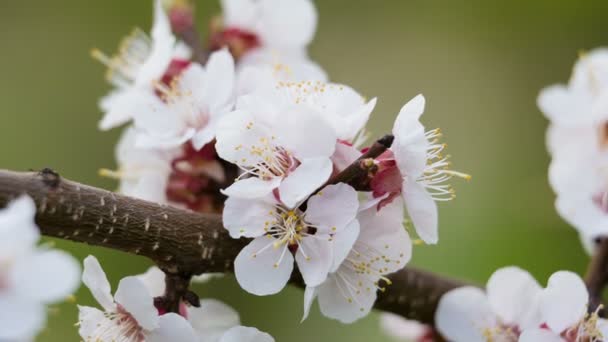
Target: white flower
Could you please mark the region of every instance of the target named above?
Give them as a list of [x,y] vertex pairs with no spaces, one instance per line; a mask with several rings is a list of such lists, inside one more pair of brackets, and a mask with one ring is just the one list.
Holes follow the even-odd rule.
[[248,33],[253,34],[261,46],[278,50],[286,51],[303,49],[313,40],[317,22],[317,13],[313,3],[309,0],[222,0],[223,18],[223,23],[226,30],[237,30]]
[[441,155],[446,145],[438,143],[438,138],[442,135],[438,129],[426,132],[419,120],[424,111],[425,105],[425,99],[422,95],[418,95],[403,106],[395,122],[393,129],[394,141],[390,150],[378,158],[379,171],[371,182],[375,197],[388,196],[385,200],[381,201],[380,206],[391,201],[399,195],[403,197],[408,214],[420,238],[427,243],[436,244],[438,240],[438,215],[436,201],[447,201],[454,197],[452,187],[444,183],[453,176],[457,176],[469,179],[469,175],[446,169],[449,165],[447,158]]
[[463,287],[452,290],[445,294],[440,300],[435,317],[437,330],[448,340],[456,342],[495,341],[514,342],[518,340],[519,332],[526,329],[539,327],[542,322],[538,305],[538,298],[542,290],[540,286],[529,273],[516,267],[506,267],[496,271],[490,278],[486,286],[486,291],[475,287]]
[[[185,313],[197,337],[199,342],[238,342],[242,341],[253,342],[271,342],[275,340],[269,335],[254,328],[240,326],[240,319],[238,314],[234,309],[223,303],[217,300],[211,299],[202,299],[200,302],[200,307],[187,307]],[[143,282],[153,296],[156,297],[163,295],[165,291],[165,275],[158,267],[151,267],[143,274],[136,277]]]
[[134,128],[130,127],[124,131],[116,148],[116,158],[119,167],[117,171],[113,171],[104,169],[100,170],[100,174],[108,177],[120,179],[120,183],[119,192],[126,195],[142,199],[159,203],[167,203],[166,189],[171,169],[172,160],[177,156],[179,151],[174,149],[164,149],[140,148],[136,147],[136,139],[137,133]]
[[267,295],[277,293],[285,286],[293,270],[294,258],[307,286],[317,286],[325,280],[332,267],[333,258],[344,258],[352,246],[354,239],[345,239],[342,235],[351,235],[351,231],[358,231],[358,221],[355,219],[359,205],[356,191],[346,184],[328,185],[308,200],[306,212],[294,207],[290,208],[278,203],[272,198],[265,200],[249,200],[229,197],[223,213],[223,222],[233,238],[248,237],[256,238],[243,248],[235,260],[235,275],[242,288],[251,293],[258,295]]
[[388,335],[400,341],[419,342],[429,342],[433,341],[433,331],[430,326],[421,323],[417,321],[406,319],[398,315],[390,313],[383,313],[380,317],[380,325],[382,330]]
[[226,195],[242,198],[262,198],[277,189],[280,200],[288,207],[292,208],[327,181],[332,171],[332,164],[330,158],[334,151],[336,136],[331,126],[311,107],[293,104],[287,106],[254,96],[242,96],[237,104],[237,110],[223,117],[218,124],[216,150],[220,157],[240,167],[244,172],[232,185],[223,191]]
[[80,269],[76,261],[69,255],[63,252],[46,248],[37,248],[36,244],[40,237],[39,229],[34,222],[36,208],[32,199],[26,196],[22,196],[12,202],[4,209],[0,210],[0,341],[16,341],[31,340],[44,326],[46,319],[45,304],[56,302],[65,298],[77,288]]
[[574,273],[566,271],[560,271],[555,273],[549,278],[548,285],[539,296],[539,306],[544,327],[530,329],[523,332],[520,338],[519,342],[587,341],[596,342],[605,341],[604,337],[608,337],[608,321],[598,317],[597,312],[589,314],[587,312],[589,295],[584,283],[580,277]]
[[304,308],[304,320],[308,316],[313,300],[318,297],[319,306],[322,314],[345,323],[351,323],[367,315],[370,311],[377,297],[377,290],[385,291],[381,281],[390,286],[390,280],[385,275],[395,272],[403,268],[411,258],[412,247],[410,237],[402,226],[403,214],[402,204],[396,201],[378,211],[374,208],[374,203],[364,205],[358,216],[360,226],[351,227],[342,234],[335,237],[334,242],[339,246],[349,246],[355,243],[352,248],[337,248],[334,254],[334,261],[326,281],[318,286],[307,286],[305,291]]
[[148,103],[138,110],[135,117],[135,126],[139,133],[137,144],[143,147],[176,147],[190,140],[197,151],[215,138],[217,122],[221,115],[231,110],[233,106],[234,80],[234,61],[227,49],[212,53],[204,69],[200,64],[192,63],[172,83],[170,88],[158,83],[156,89],[162,93],[162,99],[155,97],[148,99]]
[[188,322],[182,316],[172,313],[165,314],[161,316],[155,307],[153,298],[142,281],[136,277],[125,277],[120,282],[113,298],[110,285],[104,272],[95,257],[89,255],[84,262],[83,281],[104,311],[91,307],[79,306],[79,334],[85,341],[98,342],[129,341],[138,342],[143,340],[156,342],[169,341],[197,341],[194,331]]
[[[276,103],[280,106],[304,106],[314,109],[334,129],[337,139],[350,142],[354,141],[366,124],[377,102],[376,98],[368,101],[353,89],[345,85],[326,82],[322,79],[295,77],[279,77],[285,73],[289,73],[289,66],[283,65],[277,65],[273,68],[249,68],[245,70],[240,80],[241,91],[245,89],[251,89],[250,93]],[[281,71],[286,67],[286,71]]]
[[576,64],[569,85],[556,85],[545,88],[538,97],[538,105],[551,122],[547,135],[547,146],[553,157],[549,171],[550,184],[557,195],[556,207],[560,215],[578,230],[582,235],[592,239],[608,233],[608,155],[607,151],[608,139],[608,49],[598,49],[582,56]]
[[[250,91],[266,86],[264,81],[271,81],[270,86],[274,86],[279,81],[317,81],[328,82],[328,77],[325,71],[316,63],[309,58],[307,54],[303,53],[287,53],[279,54],[272,50],[266,49],[257,49],[248,53],[240,58],[237,67],[237,74],[239,94],[244,94]],[[252,69],[262,74],[264,78],[260,78],[260,75],[254,75],[258,78],[251,78]]]
[[184,50],[183,46],[176,43],[176,39],[172,34],[170,24],[161,4],[161,0],[154,0],[154,22],[151,32],[151,38],[137,28],[131,35],[124,39],[120,47],[118,54],[110,58],[97,50],[93,50],[93,56],[108,67],[107,79],[116,88],[100,101],[100,107],[106,113],[98,126],[102,129],[106,130],[123,124],[131,120],[135,114],[151,97],[155,97],[153,85],[160,80],[174,57],[189,58],[189,52]]

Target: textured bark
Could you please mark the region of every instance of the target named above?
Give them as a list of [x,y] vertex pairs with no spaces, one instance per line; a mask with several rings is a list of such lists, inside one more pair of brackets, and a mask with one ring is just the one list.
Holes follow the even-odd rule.
[[[234,259],[242,247],[248,243],[247,239],[232,239],[223,227],[220,215],[202,214],[132,198],[64,179],[51,170],[46,169],[38,173],[0,170],[0,206],[4,206],[12,199],[22,194],[27,194],[33,198],[37,205],[36,221],[44,235],[118,250],[147,257],[152,260],[169,275],[175,275],[174,279],[189,279],[190,276],[208,272],[231,272]],[[448,279],[409,267],[390,276],[393,283],[385,292],[380,294],[375,307],[432,325],[439,298],[444,292],[464,284],[458,281]],[[293,282],[301,287],[301,282]]]

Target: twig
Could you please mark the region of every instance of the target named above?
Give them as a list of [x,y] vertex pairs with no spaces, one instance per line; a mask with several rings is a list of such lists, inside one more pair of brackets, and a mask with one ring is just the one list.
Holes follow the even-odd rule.
[[[15,197],[26,193],[34,199],[38,207],[36,221],[44,235],[108,248],[148,257],[167,273],[175,276],[168,281],[180,287],[177,279],[208,272],[231,272],[234,258],[249,241],[245,239],[232,239],[222,225],[221,216],[214,214],[201,214],[132,198],[60,178],[58,174],[46,169],[40,173],[0,171],[0,206],[4,206]],[[434,323],[434,313],[441,295],[447,291],[466,284],[409,267],[389,276],[393,284],[385,293],[380,293],[375,307],[429,324]],[[174,292],[185,299],[191,296],[189,292],[178,294],[184,289]]]
[[[585,281],[589,294],[589,309],[591,312],[595,311],[600,304],[602,304],[602,293],[608,282],[608,238],[600,238],[600,241],[597,243],[594,254],[588,266],[585,277]],[[603,316],[602,313],[599,314]]]
[[389,134],[384,136],[378,140],[363,154],[354,162],[342,171],[329,179],[327,184],[336,184],[342,182],[350,185],[361,191],[362,186],[361,182],[361,178],[366,177],[375,165],[373,160],[390,148],[394,140],[394,136]]

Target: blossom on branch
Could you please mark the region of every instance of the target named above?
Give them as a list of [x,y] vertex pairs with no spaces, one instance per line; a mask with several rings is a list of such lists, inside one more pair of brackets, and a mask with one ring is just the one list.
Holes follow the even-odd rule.
[[98,126],[103,130],[110,129],[128,122],[132,119],[134,114],[154,95],[154,83],[160,80],[170,64],[173,58],[188,59],[190,55],[188,48],[181,44],[176,43],[176,39],[172,34],[170,24],[161,4],[161,0],[154,0],[154,22],[150,37],[139,29],[135,29],[131,34],[123,40],[116,55],[108,57],[98,50],[93,50],[92,55],[108,67],[106,78],[115,88],[100,101],[100,106],[105,114]]
[[357,211],[359,206],[356,191],[346,184],[341,183],[336,185],[329,185],[308,200],[308,207],[304,212],[296,206],[288,207],[280,203],[273,197],[254,200],[231,197],[227,200],[223,215],[224,224],[233,238],[246,237],[255,238],[239,254],[235,260],[235,275],[242,288],[251,293],[258,295],[269,295],[281,291],[290,278],[295,260],[306,284],[314,287],[325,281],[335,259],[343,259],[351,248],[358,231]]
[[441,135],[439,129],[425,131],[424,127],[419,120],[424,111],[425,105],[425,99],[422,95],[418,95],[403,106],[396,120],[393,128],[394,142],[390,150],[386,152],[377,159],[378,171],[371,182],[374,198],[386,197],[379,202],[379,208],[401,196],[408,214],[419,236],[424,242],[434,244],[438,242],[438,217],[436,201],[446,201],[454,198],[454,192],[450,185],[445,183],[454,176],[470,179],[469,175],[447,169],[450,165],[448,158],[441,154],[447,145],[438,143],[438,139]]
[[78,279],[80,270],[74,258],[63,252],[44,247],[36,247],[41,235],[34,221],[36,206],[32,199],[26,196],[21,196],[13,201],[0,212],[0,341],[23,341],[33,339],[45,325],[46,318],[45,305],[63,300],[76,290],[79,283]]
[[440,301],[435,318],[438,331],[448,340],[456,342],[494,341],[547,342],[603,341],[604,334],[608,333],[608,322],[598,317],[597,312],[588,314],[587,310],[589,297],[585,285],[578,275],[567,271],[559,271],[550,276],[547,288],[542,288],[529,273],[516,267],[506,267],[496,271],[489,280],[485,291],[474,287],[464,287],[452,290],[445,294]]

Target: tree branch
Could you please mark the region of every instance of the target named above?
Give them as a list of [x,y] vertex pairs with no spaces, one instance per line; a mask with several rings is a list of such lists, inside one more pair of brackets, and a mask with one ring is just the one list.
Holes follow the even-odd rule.
[[[38,173],[0,170],[0,206],[4,206],[12,199],[25,193],[32,197],[38,206],[36,221],[44,235],[118,250],[147,257],[152,260],[169,275],[176,276],[171,280],[188,279],[193,275],[210,272],[231,272],[233,261],[241,249],[248,243],[247,239],[232,239],[223,227],[220,214],[202,214],[132,198],[60,178],[58,174],[48,168]],[[375,307],[432,325],[435,311],[440,298],[446,291],[466,284],[409,267],[390,276],[393,284],[384,293],[380,293]],[[187,291],[177,284],[181,291]],[[169,306],[175,306],[174,300]]]
[[595,311],[600,304],[602,304],[602,293],[608,282],[608,238],[600,238],[600,239],[596,246],[594,254],[588,266],[585,276],[585,281],[589,294],[589,309],[591,312]]

